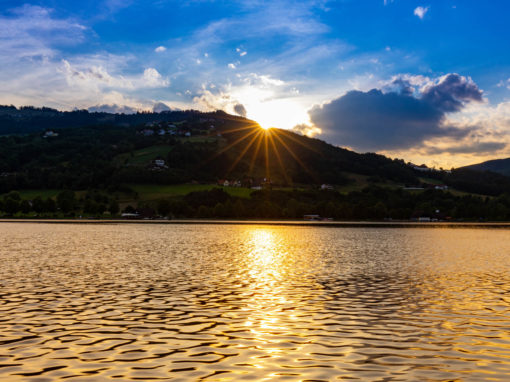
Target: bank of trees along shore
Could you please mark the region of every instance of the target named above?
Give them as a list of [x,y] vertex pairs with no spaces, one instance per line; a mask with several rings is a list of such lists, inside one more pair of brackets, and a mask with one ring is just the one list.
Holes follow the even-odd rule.
[[343,194],[334,191],[314,190],[267,190],[253,191],[248,198],[232,196],[219,187],[204,191],[192,192],[184,196],[158,199],[159,200],[124,203],[121,209],[116,198],[99,191],[90,191],[79,197],[72,191],[62,191],[54,198],[46,198],[36,197],[31,200],[22,199],[18,192],[9,192],[0,201],[0,214],[4,217],[119,217],[122,212],[138,214],[142,217],[195,218],[241,219],[302,219],[304,215],[313,214],[338,220],[381,220],[385,219],[406,220],[423,217],[441,220],[467,220],[510,221],[510,195],[506,194],[495,197],[468,195],[459,196],[446,191],[439,190],[409,191],[398,189],[371,187],[363,190]]
[[106,213],[112,216],[116,216],[120,213],[119,203],[115,198],[99,192],[87,192],[83,197],[77,198],[75,191],[63,190],[57,194],[55,198],[38,196],[31,199],[23,199],[17,191],[12,191],[5,195],[0,200],[0,210],[5,217],[74,217],[80,215],[101,216]]

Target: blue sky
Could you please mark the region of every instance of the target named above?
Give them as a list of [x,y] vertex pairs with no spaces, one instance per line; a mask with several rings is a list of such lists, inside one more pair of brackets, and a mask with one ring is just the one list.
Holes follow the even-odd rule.
[[[507,1],[438,0],[434,1],[411,0],[267,1],[218,1],[116,0],[71,2],[62,0],[18,1],[0,0],[0,82],[0,104],[49,106],[61,109],[90,108],[109,110],[150,109],[161,102],[171,108],[222,109],[232,113],[236,105],[243,104],[248,116],[264,125],[293,129],[360,151],[375,151],[433,165],[449,166],[510,155],[507,144],[510,140],[510,28],[505,26],[510,5]],[[455,109],[444,107],[450,96],[461,103]],[[440,93],[441,104],[432,100],[432,92]],[[345,109],[355,98],[358,109]],[[430,107],[430,115],[415,114]],[[380,140],[381,131],[393,140]],[[378,109],[372,102],[385,106]]]

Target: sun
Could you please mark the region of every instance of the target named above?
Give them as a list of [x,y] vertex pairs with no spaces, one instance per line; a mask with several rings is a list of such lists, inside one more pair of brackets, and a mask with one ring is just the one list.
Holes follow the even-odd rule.
[[261,127],[266,130],[272,128],[292,129],[295,126],[305,122],[308,118],[306,111],[302,106],[293,100],[289,99],[279,99],[275,100],[271,100],[254,102],[250,104],[247,103],[248,117],[258,122]]
[[247,118],[254,120],[265,130],[272,128],[279,128],[291,130],[294,126],[305,123],[310,119],[307,112],[308,106],[300,102],[298,98],[290,96],[283,98],[277,98],[277,94],[273,91],[250,86],[239,89],[232,94],[232,98],[237,100],[247,109]]

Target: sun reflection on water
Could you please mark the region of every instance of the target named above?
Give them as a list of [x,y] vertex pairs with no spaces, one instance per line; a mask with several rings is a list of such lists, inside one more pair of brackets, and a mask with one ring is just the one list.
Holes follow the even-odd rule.
[[[296,295],[296,289],[292,287],[297,276],[292,266],[294,253],[290,251],[281,230],[267,227],[250,228],[246,232],[249,250],[245,253],[246,259],[246,266],[250,280],[248,295],[250,296],[244,308],[249,313],[244,324],[257,345],[257,350],[261,351],[250,357],[249,363],[255,368],[259,370],[259,380],[271,380],[282,375],[276,372],[278,363],[287,358],[288,351],[301,352],[302,344],[306,343],[305,334],[296,328],[296,324],[299,318],[296,314],[296,309],[302,296]],[[306,357],[306,352],[301,354]]]
[[50,225],[29,223],[0,225],[0,282],[2,322],[0,326],[0,380],[16,381],[121,379],[126,380],[323,380],[354,379],[366,381],[395,380],[507,380],[510,372],[510,244],[507,231],[462,229],[326,229],[311,227],[150,225]]

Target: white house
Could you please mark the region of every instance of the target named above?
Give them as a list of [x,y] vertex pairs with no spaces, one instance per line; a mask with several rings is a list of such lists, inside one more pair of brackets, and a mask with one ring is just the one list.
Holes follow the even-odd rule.
[[54,137],[58,136],[59,134],[54,132],[50,130],[44,133],[43,138]]
[[154,130],[150,129],[145,129],[141,131],[141,134],[145,136],[150,136],[154,135]]

